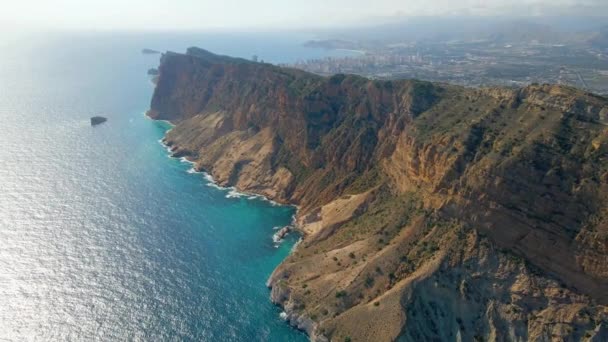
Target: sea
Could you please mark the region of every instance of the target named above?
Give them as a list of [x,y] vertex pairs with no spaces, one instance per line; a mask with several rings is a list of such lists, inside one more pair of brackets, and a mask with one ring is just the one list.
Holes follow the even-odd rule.
[[[171,157],[159,141],[171,125],[145,117],[154,87],[146,70],[158,66],[160,55],[142,54],[141,49],[182,51],[195,45],[217,53],[249,58],[255,54],[267,62],[281,63],[345,53],[306,48],[301,45],[308,37],[304,34],[287,33],[133,32],[37,33],[0,42],[0,285],[0,341],[307,341],[305,334],[291,328],[279,316],[281,309],[271,304],[265,283],[274,268],[288,255],[299,237],[292,233],[279,243],[272,242],[274,232],[292,221],[295,209],[217,186],[204,174],[192,172],[192,165]],[[107,116],[108,122],[92,128],[88,119],[93,116]]]

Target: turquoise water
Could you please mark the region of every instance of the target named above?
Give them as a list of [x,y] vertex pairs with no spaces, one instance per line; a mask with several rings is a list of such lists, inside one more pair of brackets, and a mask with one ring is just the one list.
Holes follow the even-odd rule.
[[[157,65],[158,55],[141,55],[141,48],[182,50],[189,45],[198,45],[216,51],[245,57],[255,54],[272,62],[287,62],[320,54],[300,47],[299,41],[277,36],[207,36],[195,34],[149,34],[145,35],[85,34],[77,36],[56,36],[5,46],[0,57],[0,115],[2,130],[0,137],[0,340],[149,340],[260,341],[305,341],[306,336],[290,328],[279,318],[280,310],[268,301],[269,293],[264,284],[271,272],[289,252],[298,237],[292,235],[276,247],[272,241],[273,228],[289,224],[294,211],[291,207],[275,206],[264,200],[229,196],[228,190],[215,189],[199,174],[188,173],[189,165],[168,157],[165,149],[159,142],[169,125],[144,118],[153,89],[145,70]],[[92,128],[87,120],[94,115],[107,116],[108,123]]]

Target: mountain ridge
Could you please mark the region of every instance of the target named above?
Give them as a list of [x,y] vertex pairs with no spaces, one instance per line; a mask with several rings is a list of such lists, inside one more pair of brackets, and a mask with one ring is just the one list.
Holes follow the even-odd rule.
[[375,81],[352,75],[318,76],[297,70],[218,55],[193,47],[186,54],[168,53],[162,55],[158,81],[148,116],[173,121],[176,125],[164,139],[175,155],[190,157],[199,169],[208,171],[219,183],[299,206],[297,221],[304,240],[276,270],[268,281],[272,300],[286,309],[290,323],[308,332],[312,340],[359,340],[480,339],[496,339],[501,332],[514,340],[550,338],[607,339],[608,267],[608,160],[608,100],[573,88],[551,85],[533,85],[519,89],[473,89],[413,80]]

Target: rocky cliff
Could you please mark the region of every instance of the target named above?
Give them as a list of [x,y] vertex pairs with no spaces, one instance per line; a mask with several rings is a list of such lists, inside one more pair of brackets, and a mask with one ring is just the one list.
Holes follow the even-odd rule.
[[300,206],[297,219],[304,241],[275,271],[268,282],[272,300],[286,309],[289,321],[318,341],[525,340],[578,340],[599,341],[608,340],[608,100],[571,88],[549,85],[534,85],[520,89],[473,89],[411,80],[375,81],[352,75],[337,75],[326,78],[291,69],[222,56],[191,47],[186,54],[164,53],[149,116],[177,124],[164,139],[176,155],[187,156],[221,183]]

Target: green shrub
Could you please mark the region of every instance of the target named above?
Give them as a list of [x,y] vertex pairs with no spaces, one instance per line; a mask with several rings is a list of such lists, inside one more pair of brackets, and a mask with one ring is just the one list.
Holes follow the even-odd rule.
[[337,299],[338,298],[342,298],[346,296],[347,294],[347,292],[343,290],[339,290],[341,291],[337,291],[335,295]]

